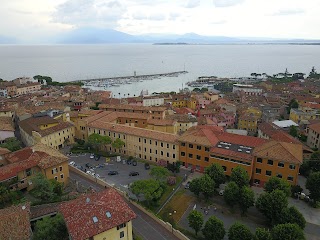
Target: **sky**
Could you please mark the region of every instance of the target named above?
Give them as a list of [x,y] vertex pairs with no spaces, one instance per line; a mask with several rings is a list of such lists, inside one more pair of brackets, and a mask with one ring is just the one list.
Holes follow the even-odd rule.
[[194,33],[202,35],[211,36],[281,38],[320,39],[320,0],[186,0],[27,0],[1,0],[1,8],[0,35],[20,39],[25,42],[39,41],[52,38],[77,28],[91,27],[112,29],[135,35],[150,34],[175,34]]

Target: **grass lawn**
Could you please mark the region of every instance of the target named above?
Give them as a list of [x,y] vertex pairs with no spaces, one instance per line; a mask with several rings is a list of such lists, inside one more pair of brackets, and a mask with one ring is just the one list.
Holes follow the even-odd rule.
[[[185,212],[191,203],[197,199],[194,196],[185,194],[186,190],[182,189],[177,192],[170,201],[161,211],[159,214],[161,218],[165,221],[172,222],[172,219],[176,223],[178,223]],[[172,214],[172,217],[168,214],[174,212],[172,211],[176,211],[176,213]]]

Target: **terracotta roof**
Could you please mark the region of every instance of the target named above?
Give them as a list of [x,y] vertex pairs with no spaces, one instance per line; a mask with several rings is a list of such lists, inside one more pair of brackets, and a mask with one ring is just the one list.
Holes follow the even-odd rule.
[[10,117],[0,117],[0,130],[3,131],[13,131],[15,130],[13,126],[12,118]]
[[303,160],[302,151],[302,145],[289,143],[273,141],[269,141],[262,145],[255,148],[253,152],[254,155],[258,157],[278,160],[296,164],[302,164]]
[[174,134],[162,132],[146,129],[134,127],[118,124],[114,124],[107,122],[97,120],[88,124],[89,129],[91,127],[118,133],[124,133],[130,135],[138,136],[139,137],[152,139],[161,141],[175,143],[178,137]]
[[174,114],[172,115],[168,115],[164,118],[169,119],[178,120],[176,121],[186,123],[193,122],[197,122],[197,118],[193,116],[191,116],[188,114]]
[[216,153],[220,155],[223,155],[229,157],[239,158],[247,160],[251,162],[253,160],[253,156],[250,154],[243,153],[239,152],[237,152],[230,150],[222,148],[214,147],[210,149],[211,154],[212,153]]
[[12,152],[6,148],[4,148],[0,147],[0,156],[4,155],[5,154]]
[[318,133],[320,133],[320,123],[314,123],[316,124],[312,124],[308,125],[309,128]]
[[[4,166],[0,168],[0,182],[17,176],[18,173],[24,170],[37,166],[39,159],[38,155],[37,157],[34,157],[34,159],[28,159],[23,161],[10,164]],[[35,159],[36,158],[38,159]]]
[[118,104],[120,105],[112,104],[100,104],[99,107],[101,109],[110,109],[125,110],[129,110],[146,111],[160,111],[162,112],[166,110],[168,108],[164,107],[159,107],[153,106],[149,107],[143,106],[130,105],[126,104]]
[[150,119],[146,122],[151,125],[162,126],[172,126],[178,121],[171,119]]
[[[70,237],[74,240],[81,240],[90,238],[115,227],[123,223],[126,223],[136,218],[136,214],[132,211],[116,190],[110,188],[108,189],[97,193],[85,195],[73,200],[61,204],[59,209],[63,216],[67,226]],[[94,223],[94,216],[96,221]]]
[[30,213],[30,206],[27,202],[19,205],[13,206],[0,210],[0,239],[3,240],[29,240],[31,237]]
[[59,209],[60,202],[56,203],[52,203],[39,205],[35,206],[31,206],[30,212],[31,210],[31,214],[30,218],[33,219],[44,216],[49,214],[58,212],[58,207]]
[[205,126],[198,126],[190,128],[190,129],[179,137],[178,141],[180,142],[184,142],[193,143],[210,147],[217,144],[220,140],[216,137],[216,133],[220,131],[223,131],[223,128],[215,126],[209,126],[203,125]]

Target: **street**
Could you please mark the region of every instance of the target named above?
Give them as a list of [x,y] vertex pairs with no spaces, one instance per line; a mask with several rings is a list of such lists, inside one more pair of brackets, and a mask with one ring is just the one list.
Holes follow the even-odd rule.
[[[143,238],[143,239],[148,240],[178,240],[178,238],[176,237],[170,232],[166,229],[160,225],[150,217],[144,213],[144,212],[137,208],[129,202],[127,202],[129,206],[133,209],[137,216],[137,218],[133,220],[133,229],[135,233]],[[87,187],[91,187],[93,189],[97,191],[99,191],[103,190],[103,187],[92,181],[90,181],[83,177],[73,172],[70,172],[70,178],[79,182],[83,185]]]

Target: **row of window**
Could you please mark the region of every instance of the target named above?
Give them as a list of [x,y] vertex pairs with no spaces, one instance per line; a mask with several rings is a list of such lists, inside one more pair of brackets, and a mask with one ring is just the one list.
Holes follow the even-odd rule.
[[[58,169],[57,168],[53,168],[52,170],[52,174],[54,174],[58,172]],[[63,168],[62,166],[59,166],[59,170],[60,172],[64,169]]]
[[[274,161],[269,159],[267,161],[268,166],[269,165],[274,165]],[[278,167],[284,168],[284,164],[285,166],[284,162],[278,162]],[[295,169],[295,165],[294,164],[290,164],[289,166],[289,170],[290,169],[294,170]],[[257,163],[263,163],[263,159],[261,158],[257,158]]]
[[[266,176],[272,176],[272,171],[268,170],[266,170],[265,173]],[[257,167],[255,173],[257,174],[261,174],[262,172],[262,170],[258,168]],[[293,176],[289,175],[287,178],[287,180],[292,181],[293,181],[294,177],[293,179]],[[278,178],[282,178],[283,177],[281,173],[276,173],[276,175]]]
[[211,154],[210,156],[211,158],[215,158],[221,160],[232,162],[239,164],[247,165],[250,166],[251,164],[251,162],[249,162],[238,160],[225,157]]
[[[200,160],[198,161],[202,160],[202,157],[200,155],[196,155],[196,160]],[[192,159],[193,158],[193,154],[189,153],[188,156],[189,159]],[[204,161],[209,162],[209,158],[208,157],[204,157]],[[181,152],[181,156],[183,157],[187,155],[186,154],[185,152]]]
[[[64,177],[64,175],[62,174],[60,174],[60,178],[63,179]],[[56,176],[53,178],[57,181],[58,181],[58,177]]]
[[[166,148],[170,149],[168,148],[170,148],[170,144],[167,143],[166,146]],[[162,141],[160,144],[161,147],[164,147],[164,143]],[[147,139],[143,139],[143,141],[146,145],[147,141]],[[155,145],[158,146],[158,141],[155,141]],[[172,148],[172,149],[176,149],[174,148],[176,147],[173,143]],[[148,140],[149,144],[152,144],[152,140],[149,140],[149,142]],[[141,138],[139,138],[139,142],[141,142]]]
[[[198,145],[196,145],[197,150],[202,150],[202,146]],[[210,150],[210,148],[208,147],[204,147],[206,152],[209,152]],[[188,147],[190,148],[194,148],[193,144],[189,144]],[[185,147],[183,146],[186,146],[186,143],[182,142],[181,145],[181,146]]]
[[[163,156],[164,156],[164,152],[162,151],[160,151],[160,155]],[[167,157],[170,157],[170,153],[168,151],[166,154]],[[172,154],[172,158],[175,159],[175,154]],[[147,148],[144,148],[144,152],[147,152]],[[158,154],[158,150],[155,150],[155,154]],[[149,149],[149,152],[152,153],[152,149]],[[141,148],[139,145],[139,150],[141,150]]]

